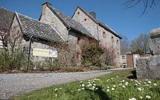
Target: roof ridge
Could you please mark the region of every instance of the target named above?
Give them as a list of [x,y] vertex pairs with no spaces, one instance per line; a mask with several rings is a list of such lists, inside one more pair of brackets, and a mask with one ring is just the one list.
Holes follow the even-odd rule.
[[42,22],[29,16],[19,13],[17,13],[17,14],[22,16],[26,18],[37,22],[43,24],[49,25],[50,27],[50,25]]
[[[91,37],[91,39],[92,37],[93,39],[92,34],[89,33],[85,27],[83,27],[83,25],[75,20],[72,19],[72,17],[64,15],[60,10],[53,7],[49,5],[47,5],[51,10],[52,12],[56,14],[56,16],[63,22],[61,23],[65,23],[63,24],[68,28],[70,28],[79,32],[86,35],[87,33],[87,36]],[[76,27],[72,27],[74,26],[70,24],[73,23],[74,20],[74,23],[79,25],[80,27],[84,28],[86,32],[80,31],[81,30],[74,28]],[[67,23],[67,21],[68,21],[68,22]],[[88,34],[89,34],[89,35],[88,36]]]

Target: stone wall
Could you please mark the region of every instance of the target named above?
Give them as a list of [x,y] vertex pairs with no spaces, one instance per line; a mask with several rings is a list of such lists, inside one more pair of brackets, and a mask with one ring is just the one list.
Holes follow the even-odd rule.
[[102,27],[100,26],[98,26],[98,31],[99,39],[99,43],[103,48],[107,48],[108,49],[109,48],[114,50],[115,56],[115,61],[113,62],[115,62],[117,67],[121,66],[120,65],[120,39],[114,35],[113,34]]
[[96,23],[91,19],[83,12],[78,8],[75,13],[73,17],[73,19],[77,21],[83,25],[83,27],[85,27],[94,37],[95,38],[98,40],[98,27]]
[[141,58],[138,60],[137,61],[137,65],[138,65],[136,69],[137,77],[139,79],[160,79],[160,55],[155,56],[149,57]]
[[75,64],[77,65],[81,65],[82,54],[81,56],[82,53],[82,50],[84,46],[86,46],[91,43],[96,43],[98,42],[94,39],[87,37],[84,35],[83,35],[73,32],[70,31],[68,38],[70,39],[68,39],[68,43],[70,50],[70,51],[72,54],[73,59]]
[[23,33],[21,31],[19,24],[17,20],[17,17],[14,17],[13,22],[10,28],[9,33],[8,44],[8,48],[12,51],[11,49],[18,48],[25,44],[23,40]]
[[150,45],[151,50],[154,55],[160,55],[160,41],[159,37],[154,38],[150,39],[149,43]]
[[50,9],[50,8],[47,7],[49,6],[43,5],[41,18],[40,19],[41,22],[48,24],[50,24],[55,31],[66,41],[68,37],[68,31],[66,27],[62,22]]
[[100,46],[107,49],[110,48],[114,50],[115,54],[115,60],[116,66],[118,66],[119,68],[120,64],[120,39],[114,35],[113,34],[102,27],[100,26],[90,18],[82,11],[80,11],[82,10],[78,8],[75,12],[74,17],[73,15],[73,19],[77,21],[83,25],[94,37],[95,39],[99,40],[99,42]]

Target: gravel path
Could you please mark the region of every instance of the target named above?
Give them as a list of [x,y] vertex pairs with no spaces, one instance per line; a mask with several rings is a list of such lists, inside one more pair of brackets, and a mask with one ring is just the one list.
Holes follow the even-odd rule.
[[0,74],[0,99],[7,99],[12,96],[21,94],[25,93],[38,89],[50,86],[52,85],[61,84],[74,81],[83,80],[84,80],[96,77],[102,75],[110,73],[111,72],[105,71],[90,71],[88,72],[83,72],[65,73],[26,73],[8,74]]

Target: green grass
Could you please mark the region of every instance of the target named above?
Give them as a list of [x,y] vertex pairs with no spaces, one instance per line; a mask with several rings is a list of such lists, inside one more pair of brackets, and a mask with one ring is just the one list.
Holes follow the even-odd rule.
[[16,97],[13,98],[16,100],[130,100],[128,99],[135,100],[160,100],[160,80],[142,80],[128,79],[128,76],[132,75],[130,70],[127,71],[117,71],[112,73],[108,75],[102,76],[95,79],[85,80],[87,81],[74,82],[62,85],[54,86],[31,92],[27,94]]

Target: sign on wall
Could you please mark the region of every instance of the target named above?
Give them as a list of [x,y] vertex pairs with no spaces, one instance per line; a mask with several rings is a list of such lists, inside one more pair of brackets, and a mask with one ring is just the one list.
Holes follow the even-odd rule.
[[58,54],[56,49],[43,49],[37,48],[33,48],[33,56],[47,57],[58,57]]

